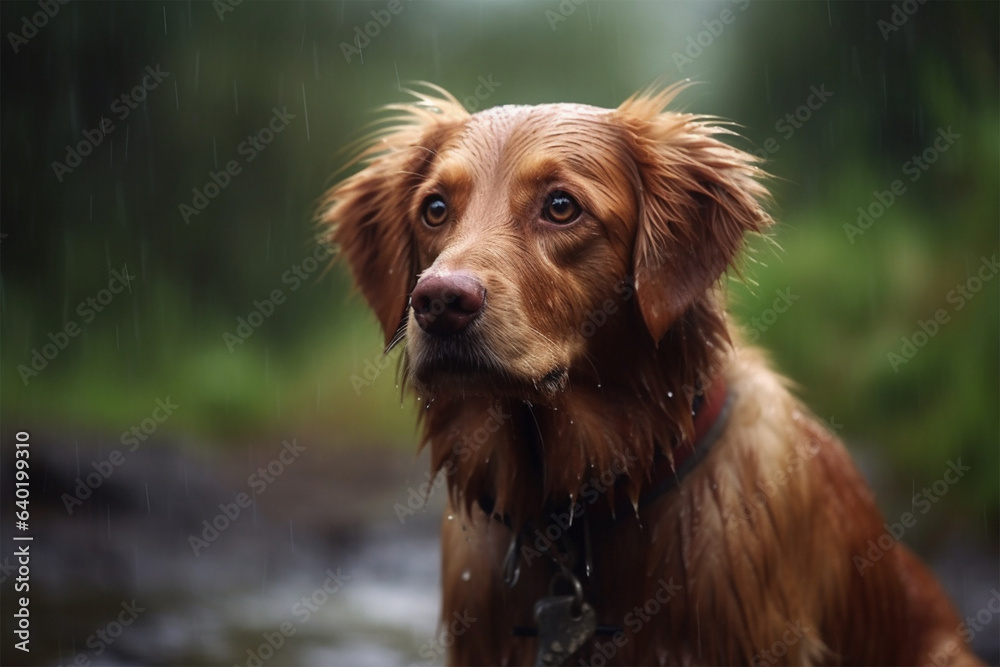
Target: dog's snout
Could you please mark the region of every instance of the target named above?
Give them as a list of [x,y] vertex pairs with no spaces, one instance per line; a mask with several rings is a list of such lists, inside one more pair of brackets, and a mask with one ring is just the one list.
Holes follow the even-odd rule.
[[468,272],[455,272],[444,275],[431,275],[419,280],[411,296],[411,303],[418,325],[426,332],[437,335],[452,335],[463,331],[480,313],[484,305],[486,290],[478,278]]

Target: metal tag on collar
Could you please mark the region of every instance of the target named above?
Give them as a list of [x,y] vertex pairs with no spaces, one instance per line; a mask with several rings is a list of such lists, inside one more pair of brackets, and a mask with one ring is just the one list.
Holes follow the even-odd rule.
[[512,535],[507,552],[505,556],[503,569],[504,575],[504,581],[509,588],[513,588],[516,584],[519,578],[521,568],[519,548],[520,540],[520,533],[516,532]]
[[[537,600],[534,610],[535,619],[538,625],[538,648],[535,663],[536,667],[552,667],[562,665],[594,635],[597,628],[595,610],[584,601],[582,587],[578,578],[569,572],[562,572],[555,575],[550,586],[550,596]],[[560,579],[565,580],[572,586],[572,594],[562,595],[554,595],[556,584]]]

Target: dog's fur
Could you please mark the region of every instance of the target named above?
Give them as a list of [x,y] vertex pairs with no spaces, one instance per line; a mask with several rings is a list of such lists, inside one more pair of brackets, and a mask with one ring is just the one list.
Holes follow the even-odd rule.
[[[570,544],[586,597],[601,623],[621,627],[622,635],[594,637],[572,660],[628,664],[917,664],[950,652],[953,664],[976,664],[958,634],[959,620],[935,579],[903,545],[895,545],[868,568],[855,565],[885,529],[876,504],[841,443],[798,402],[758,352],[739,343],[725,315],[719,280],[736,259],[746,235],[764,231],[772,221],[760,203],[767,198],[754,158],[718,140],[726,131],[710,118],[664,111],[677,88],[638,94],[613,110],[569,104],[493,108],[470,116],[452,96],[435,88],[398,112],[357,158],[367,166],[330,190],[321,217],[384,331],[387,348],[406,340],[402,372],[421,400],[424,445],[431,448],[433,468],[446,474],[450,501],[443,527],[443,621],[452,664],[531,664],[537,641],[512,635],[514,626],[534,626],[533,605],[548,592],[555,565],[547,553]],[[654,483],[651,470],[694,437],[692,400],[721,377],[733,403],[724,431],[704,460],[669,493],[643,506],[638,499]],[[409,304],[410,295],[436,281],[451,286],[476,285],[484,299],[469,307],[473,320],[439,332]],[[552,191],[569,193],[582,211],[569,225],[549,220]],[[520,579],[512,588],[503,581],[504,557],[515,531],[521,534]],[[429,197],[439,197],[448,207],[440,224],[427,224]],[[563,520],[575,502],[583,511],[570,527]],[[593,562],[593,574],[582,574],[587,551]],[[483,498],[493,500],[492,517],[483,512]]]

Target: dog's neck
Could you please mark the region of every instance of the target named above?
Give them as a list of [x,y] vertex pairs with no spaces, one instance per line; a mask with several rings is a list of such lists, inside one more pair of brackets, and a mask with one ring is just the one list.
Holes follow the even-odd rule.
[[615,359],[614,368],[589,367],[571,372],[567,388],[548,400],[533,402],[503,397],[437,397],[422,414],[424,421],[424,445],[431,447],[432,470],[444,472],[454,504],[470,512],[481,497],[492,498],[494,512],[507,516],[518,527],[552,507],[570,503],[585,496],[593,503],[615,503],[623,494],[634,506],[655,481],[650,476],[659,455],[672,460],[675,447],[691,444],[695,436],[691,407],[715,376],[730,347],[724,315],[709,299],[690,308],[657,345],[651,340],[621,340],[611,327],[594,341],[595,347],[614,346],[614,351],[597,349],[591,359]]

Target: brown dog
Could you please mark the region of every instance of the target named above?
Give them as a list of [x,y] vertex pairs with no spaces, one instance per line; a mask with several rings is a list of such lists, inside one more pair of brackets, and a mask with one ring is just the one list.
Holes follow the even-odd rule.
[[876,563],[865,556],[885,532],[880,512],[841,443],[794,398],[759,353],[740,344],[727,322],[718,284],[750,233],[761,232],[772,222],[759,203],[767,196],[753,158],[717,139],[724,131],[704,117],[663,111],[677,89],[639,94],[613,110],[570,104],[499,107],[471,115],[440,89],[400,112],[359,157],[367,166],[329,191],[321,216],[385,333],[387,348],[406,340],[402,372],[423,402],[424,445],[431,447],[433,467],[447,475],[450,502],[443,528],[443,638],[453,664],[919,664],[931,661],[977,664],[958,635],[960,621],[934,578],[904,546],[892,544]]

